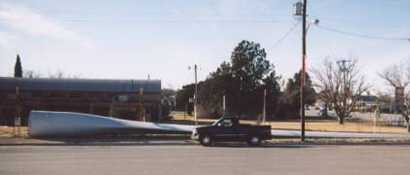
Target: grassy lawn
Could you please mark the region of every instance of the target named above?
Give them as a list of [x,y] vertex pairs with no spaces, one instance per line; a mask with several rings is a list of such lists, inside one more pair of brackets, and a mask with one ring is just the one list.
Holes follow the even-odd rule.
[[[346,121],[343,125],[338,124],[338,121],[334,120],[317,120],[311,119],[306,121],[306,130],[311,131],[330,131],[353,132],[363,132],[386,133],[406,133],[406,128],[402,127],[378,126],[374,126],[373,122]],[[272,129],[281,129],[300,130],[300,123],[296,119],[291,121],[269,121],[263,124],[272,125]],[[178,121],[192,121],[194,117],[190,116],[186,116],[177,113],[173,116],[173,120]],[[202,118],[197,120],[201,123],[210,123],[216,120],[214,119],[202,119]],[[241,120],[242,123],[256,124],[256,121],[252,120]]]

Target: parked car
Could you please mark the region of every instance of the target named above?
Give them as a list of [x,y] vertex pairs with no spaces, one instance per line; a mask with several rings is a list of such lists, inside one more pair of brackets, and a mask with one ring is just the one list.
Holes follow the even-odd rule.
[[194,130],[191,136],[193,140],[199,140],[200,143],[205,146],[209,146],[214,145],[212,144],[216,142],[239,141],[246,141],[249,145],[254,146],[260,145],[261,141],[265,140],[269,140],[272,138],[271,131],[271,126],[254,125],[246,124],[240,124],[238,118],[234,117],[225,116],[214,122],[212,125],[199,127]]

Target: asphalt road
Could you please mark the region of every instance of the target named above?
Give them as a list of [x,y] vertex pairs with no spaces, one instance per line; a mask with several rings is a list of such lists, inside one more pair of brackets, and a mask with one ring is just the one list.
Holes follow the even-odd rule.
[[244,174],[248,175],[267,174],[289,174],[342,175],[351,174],[370,175],[387,174],[391,175],[398,174],[402,175],[408,173],[410,158],[410,146],[323,146],[273,145],[265,147],[231,147],[227,145],[221,145],[217,147],[204,147],[197,145],[140,145],[138,146],[0,146],[0,174],[12,175],[17,174],[42,175],[61,174],[84,174],[91,175],[114,174],[130,174],[141,175],[145,174],[178,175],[232,174],[239,175]]

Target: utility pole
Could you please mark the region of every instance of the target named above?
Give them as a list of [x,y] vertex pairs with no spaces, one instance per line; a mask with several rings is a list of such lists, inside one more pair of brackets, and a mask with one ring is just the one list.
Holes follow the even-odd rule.
[[348,71],[348,67],[346,63],[348,63],[352,61],[350,60],[343,59],[341,60],[336,61],[336,62],[339,67],[339,68],[343,75],[343,94],[345,97],[343,99],[343,109],[346,110],[347,100],[346,96],[348,95],[346,94],[348,90],[347,89],[346,74]]
[[20,91],[20,87],[18,85],[16,88],[16,116],[14,122],[13,132],[17,137],[21,136],[21,124],[22,106],[22,100]]
[[197,77],[197,66],[195,63],[194,67],[195,77],[195,88],[194,103],[194,111],[195,125],[198,125],[197,116],[197,109],[198,111],[197,107],[198,97],[198,92]]
[[[197,105],[198,93],[197,78],[197,64],[195,64],[194,67],[194,75],[195,81],[194,96],[194,120],[196,126],[198,124],[197,119]],[[188,68],[191,69],[191,67]]]
[[[142,88],[140,88],[139,91],[139,103],[140,101],[139,106],[140,114],[139,114],[144,122],[148,121],[147,120],[145,113],[144,100],[144,91],[143,93],[144,89]],[[159,115],[158,117],[160,117]]]
[[339,67],[339,68],[343,74],[343,91],[345,94],[346,86],[346,72],[348,71],[348,67],[346,63],[348,63],[352,61],[350,60],[343,59],[341,60],[336,61],[336,62]]
[[266,101],[267,91],[265,87],[264,91],[263,106],[263,116],[262,123],[265,123],[266,119]]
[[308,24],[307,23],[307,0],[302,0],[294,4],[296,11],[295,10],[294,16],[301,16],[302,18],[302,66],[300,78],[300,114],[301,134],[301,141],[303,142],[305,139],[305,102],[304,95],[305,97],[304,91],[306,75],[306,59],[307,55],[306,50],[306,37],[308,29],[311,24],[315,24],[315,25],[319,24],[319,20],[317,19],[316,19]]
[[223,95],[222,101],[223,115],[227,114],[226,113],[226,97],[227,96]]
[[301,134],[301,141],[303,142],[305,139],[305,106],[304,91],[305,82],[306,62],[306,34],[307,30],[306,25],[306,16],[307,4],[307,0],[303,0],[302,15],[302,68],[300,80],[300,114]]

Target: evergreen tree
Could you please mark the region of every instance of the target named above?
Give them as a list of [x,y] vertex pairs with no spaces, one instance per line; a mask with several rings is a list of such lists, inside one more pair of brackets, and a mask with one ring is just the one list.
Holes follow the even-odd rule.
[[176,110],[183,111],[187,111],[188,114],[191,114],[193,109],[193,105],[192,100],[190,103],[190,98],[192,99],[194,95],[194,91],[195,85],[193,84],[190,84],[183,86],[182,89],[177,90],[176,95]]
[[[300,105],[300,78],[301,72],[299,72],[294,74],[293,78],[289,79],[286,85],[286,88],[283,93],[281,100],[282,106],[280,107],[284,109],[280,112],[282,114],[281,118],[285,118],[300,117],[298,116]],[[308,105],[312,105],[315,103],[317,94],[316,93],[313,87],[312,81],[311,80],[309,74],[306,73],[305,82],[304,93],[305,97],[304,95],[305,104]]]
[[21,56],[17,55],[15,66],[14,75],[14,77],[18,78],[22,78],[23,74],[22,66],[20,57]]
[[275,73],[273,65],[266,59],[266,54],[265,49],[261,48],[259,43],[244,40],[237,45],[232,53],[230,62],[224,62],[218,67],[216,71],[211,73],[209,77],[199,87],[199,103],[210,115],[217,116],[223,113],[222,108],[222,98],[225,94],[226,100],[226,112],[242,116],[248,116],[253,118],[262,113],[263,97],[264,90],[266,87],[268,93],[267,98],[267,110],[268,114],[272,114],[272,108],[276,107],[276,100],[280,92],[279,85],[277,81],[279,78]]

